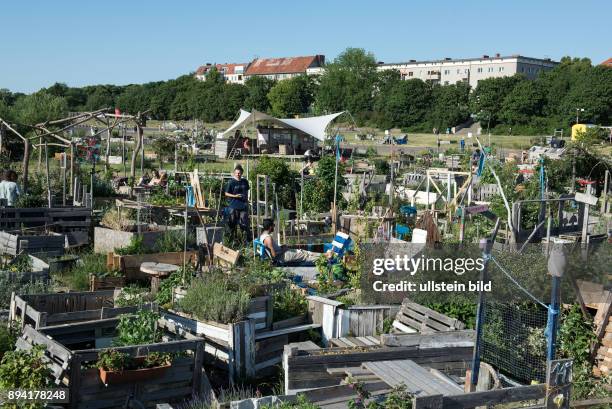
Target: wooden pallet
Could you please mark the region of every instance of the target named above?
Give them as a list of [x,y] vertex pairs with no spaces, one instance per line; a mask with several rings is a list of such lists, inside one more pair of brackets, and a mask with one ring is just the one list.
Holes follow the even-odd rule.
[[428,333],[442,331],[450,331],[465,329],[465,324],[457,319],[452,318],[416,303],[412,302],[407,298],[405,298],[393,324],[393,328],[401,332],[408,333]]

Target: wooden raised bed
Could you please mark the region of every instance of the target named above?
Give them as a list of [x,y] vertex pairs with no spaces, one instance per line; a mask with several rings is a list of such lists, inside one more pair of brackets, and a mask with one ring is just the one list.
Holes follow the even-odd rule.
[[[115,307],[114,303],[117,293],[114,289],[104,291],[22,295],[12,295],[10,314],[11,321],[19,319],[22,326],[31,325],[36,329],[48,326],[110,318],[123,314],[136,312],[137,307]],[[143,308],[156,308],[155,304],[145,304]]]
[[[107,254],[107,267],[112,270],[118,270],[122,272],[127,280],[144,280],[150,278],[148,275],[140,272],[140,267],[143,262],[154,262],[178,265],[182,267],[184,254],[183,252],[177,252],[159,253],[136,255],[115,255],[112,251]],[[198,261],[198,251],[188,251],[186,254],[187,262],[196,265]]]
[[258,376],[266,373],[281,362],[283,349],[289,341],[289,337],[297,333],[320,327],[316,324],[304,324],[270,330],[272,318],[272,304],[270,295],[252,299],[247,321],[229,324],[199,321],[186,314],[174,311],[163,311],[162,316],[168,321],[174,324],[177,330],[187,332],[205,338],[205,352],[215,365],[227,371],[230,382],[239,378]]
[[30,255],[29,256],[32,266],[32,271],[26,272],[19,272],[1,271],[0,274],[8,278],[10,281],[14,282],[18,281],[22,283],[39,281],[48,282],[50,278],[50,272],[49,265],[42,260],[34,256]]
[[[108,409],[123,408],[130,395],[135,402],[131,405],[150,408],[165,402],[182,402],[196,396],[204,396],[210,392],[210,386],[202,367],[204,356],[204,339],[187,334],[179,339],[172,339],[159,343],[115,348],[134,357],[141,357],[153,352],[181,353],[181,357],[174,359],[170,367],[158,377],[141,382],[103,385],[98,369],[91,366],[98,360],[98,355],[102,350],[98,345],[106,346],[109,342],[108,336],[113,334],[119,320],[115,318],[89,322],[47,327],[36,330],[29,326],[25,327],[23,335],[17,342],[17,348],[29,350],[33,345],[45,345],[45,358],[49,363],[57,384],[70,388],[70,403],[68,407],[72,409]],[[161,318],[158,323],[163,329],[166,324]]]
[[0,253],[15,256],[21,252],[33,254],[40,253],[45,253],[51,255],[63,255],[66,241],[65,235],[54,233],[47,234],[43,233],[38,234],[34,233],[26,234],[0,231]]
[[[129,232],[102,227],[94,227],[94,252],[106,254],[107,253],[112,252],[117,248],[121,248],[129,245],[133,237],[139,234],[137,232]],[[140,233],[143,238],[143,244],[144,248],[151,249],[154,247],[155,243],[159,237],[168,231],[177,230],[181,230],[183,227],[154,226],[160,230],[148,231],[144,231]]]
[[323,339],[326,343],[329,339],[343,337],[349,334],[353,336],[372,336],[383,333],[383,324],[386,319],[392,319],[399,310],[399,306],[395,305],[386,305],[346,306],[341,302],[327,298],[316,296],[307,296],[308,303],[309,315],[311,322],[321,324]]
[[65,207],[41,208],[0,208],[0,230],[16,230],[22,228],[45,227],[56,233],[61,233],[66,235],[69,246],[85,244],[89,243],[89,230],[91,226],[91,217],[92,211],[90,207],[72,206]]
[[453,375],[464,376],[466,371],[470,366],[473,348],[468,346],[424,348],[417,345],[413,345],[405,347],[365,346],[354,348],[330,348],[314,350],[303,350],[291,344],[284,347],[283,360],[285,394],[293,394],[308,389],[326,387],[339,385],[346,376],[343,372],[336,372],[329,370],[334,368],[359,367],[365,362],[401,359],[409,359],[420,365],[437,369]]

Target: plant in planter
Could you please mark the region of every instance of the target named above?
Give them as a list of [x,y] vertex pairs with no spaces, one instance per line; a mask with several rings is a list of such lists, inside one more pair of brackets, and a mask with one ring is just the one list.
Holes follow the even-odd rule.
[[149,301],[150,299],[149,289],[144,287],[140,287],[135,285],[129,285],[129,286],[122,288],[120,293],[117,296],[113,304],[117,307],[140,306]]
[[207,321],[214,321],[222,323],[234,323],[243,320],[246,316],[249,306],[250,296],[248,292],[244,287],[238,286],[232,283],[226,278],[212,276],[205,279],[195,279],[183,298],[179,300],[178,305],[181,310],[187,313],[193,314],[197,319]]
[[119,323],[117,326],[117,336],[114,341],[115,346],[124,346],[146,344],[159,342],[161,338],[161,333],[157,327],[157,321],[160,317],[158,313],[146,310],[139,310],[136,315],[131,315],[125,314],[119,316]]
[[5,353],[14,350],[16,341],[18,336],[18,327],[15,322],[8,323],[4,322],[0,322],[0,360],[4,355]]
[[273,316],[276,322],[285,319],[305,315],[308,311],[308,303],[304,295],[296,291],[293,291],[289,287],[275,292],[274,297]]
[[115,384],[141,382],[162,376],[171,365],[171,355],[163,353],[151,353],[146,356],[133,358],[128,354],[112,349],[108,349],[100,352],[96,366],[98,367],[101,381],[105,384]]
[[181,269],[173,273],[167,278],[162,281],[155,298],[156,302],[161,306],[165,308],[172,308],[173,293],[174,289],[182,286],[187,285],[191,282],[193,276],[194,270],[191,265],[187,265],[184,271],[181,267]]
[[129,244],[127,246],[120,248],[115,248],[114,253],[117,255],[128,255],[147,254],[149,251],[144,247],[143,236],[139,235],[134,235],[131,239]]

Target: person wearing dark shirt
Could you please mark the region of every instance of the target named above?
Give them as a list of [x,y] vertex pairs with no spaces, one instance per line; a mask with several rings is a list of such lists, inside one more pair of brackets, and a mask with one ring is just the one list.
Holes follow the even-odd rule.
[[243,169],[241,165],[235,165],[233,177],[226,186],[225,192],[225,196],[228,200],[229,204],[228,209],[228,223],[232,235],[234,235],[236,231],[236,227],[239,226],[244,233],[245,238],[250,239],[249,213],[248,198],[249,184],[247,180],[243,178],[242,179]]

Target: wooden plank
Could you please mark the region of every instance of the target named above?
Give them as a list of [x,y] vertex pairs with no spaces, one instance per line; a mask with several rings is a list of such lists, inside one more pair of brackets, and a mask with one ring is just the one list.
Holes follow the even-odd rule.
[[259,340],[271,337],[287,334],[305,331],[312,329],[322,328],[320,324],[304,324],[306,325],[301,325],[293,327],[276,330],[257,333],[255,336],[255,340]]
[[382,345],[397,347],[398,346],[416,346],[429,347],[464,346],[473,346],[475,338],[475,330],[458,330],[456,331],[438,332],[431,334],[421,334],[417,333],[409,334],[381,334],[381,341]]
[[[458,409],[471,408],[479,406],[488,406],[503,403],[505,404],[513,402],[542,399],[545,395],[546,388],[546,384],[533,385],[507,388],[497,390],[467,393],[459,395],[443,396],[443,409]],[[417,401],[421,398],[417,397],[414,401]],[[420,408],[417,403],[415,407]]]

